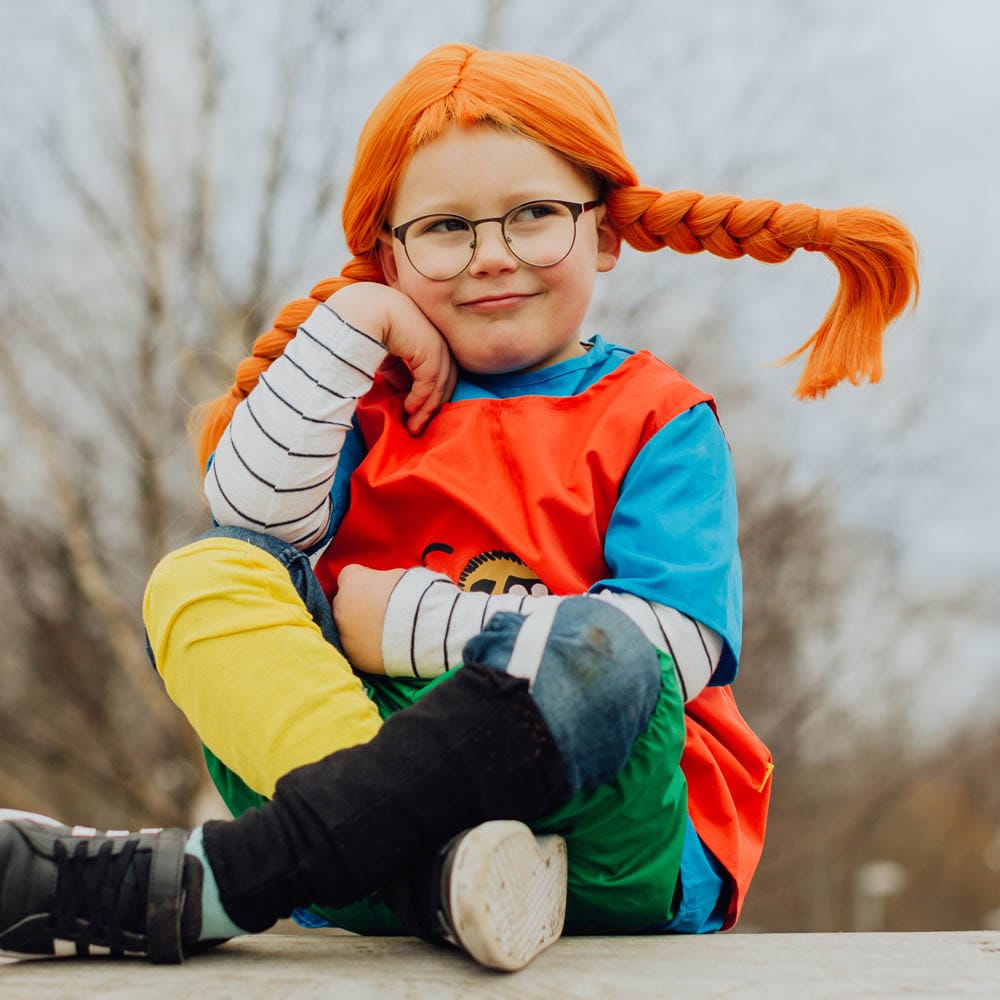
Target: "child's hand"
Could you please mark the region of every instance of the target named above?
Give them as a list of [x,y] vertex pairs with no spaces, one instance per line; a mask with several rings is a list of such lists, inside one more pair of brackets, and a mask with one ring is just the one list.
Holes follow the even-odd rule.
[[338,290],[327,302],[344,321],[383,343],[389,353],[398,357],[405,363],[414,379],[403,405],[408,413],[407,428],[414,436],[422,431],[439,407],[451,397],[457,378],[457,368],[445,339],[407,295],[389,286],[368,282],[359,282]]
[[344,566],[338,578],[338,592],[333,602],[333,615],[345,654],[355,670],[384,675],[385,671],[382,655],[382,637],[386,611],[391,593],[404,570],[377,571],[355,564]]

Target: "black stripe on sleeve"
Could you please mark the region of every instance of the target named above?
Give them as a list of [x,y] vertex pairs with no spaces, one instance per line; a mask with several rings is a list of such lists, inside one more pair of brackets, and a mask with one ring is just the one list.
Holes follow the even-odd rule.
[[361,336],[385,349],[383,344],[376,338],[354,326],[348,322],[330,306],[325,301],[320,304],[335,317],[342,324]]
[[424,589],[421,593],[416,603],[411,631],[411,645],[410,649],[411,669],[414,677],[421,678],[417,668],[415,647],[416,643],[416,636],[421,604],[428,593],[438,580],[432,580]]
[[[246,410],[262,434],[288,456],[292,457],[315,458],[323,458],[328,459],[336,457],[340,452],[340,448],[331,453],[305,453],[292,451],[289,446],[276,438],[266,429],[248,404]],[[267,386],[277,398],[302,417],[302,413],[281,397],[265,382]],[[349,429],[350,425],[338,425],[333,422],[317,421],[312,422],[328,423],[332,426],[342,426]],[[311,419],[304,416],[305,421]],[[247,403],[251,397],[247,397]]]
[[[250,397],[248,396],[244,402],[246,410],[257,427],[264,436],[284,452],[288,453],[288,446],[270,434],[257,417],[250,404]],[[232,431],[229,435],[232,436]]]
[[[351,425],[336,421],[325,421],[310,417],[275,389],[263,372],[258,381],[265,386],[272,395],[303,420],[315,423],[328,424],[347,428]],[[355,401],[361,397],[342,395],[327,389],[313,380],[318,387],[346,401]]]
[[686,703],[688,699],[687,689],[679,662],[675,655],[664,624],[648,602],[645,602],[650,608],[658,625],[667,650],[674,664],[675,674],[677,676],[681,689],[683,701]]
[[248,473],[259,482],[266,486],[276,495],[292,494],[306,492],[313,490],[331,483],[335,477],[336,471],[311,484],[297,487],[280,488],[256,472],[249,464],[237,448],[234,441],[230,437],[230,445],[234,453]]
[[[301,549],[301,546],[312,540],[316,535],[316,531],[314,530],[293,540],[290,543],[293,547]],[[328,517],[323,530],[325,531],[329,523],[329,517]],[[332,506],[332,501],[327,497],[328,504]]]
[[695,619],[689,619],[693,622],[705,653],[709,669],[709,679],[714,672],[714,666],[712,662],[712,658],[707,646],[700,623]]
[[[304,335],[306,339],[310,340],[344,365],[360,374],[370,381],[374,380],[374,372],[369,372],[365,369],[345,358],[315,336],[305,326],[299,326],[299,333]],[[311,378],[308,374],[304,372],[307,376]],[[333,394],[340,395],[338,392]],[[322,385],[317,382],[316,385]],[[327,390],[333,392],[335,390]]]
[[232,511],[246,521],[265,529],[285,527],[307,519],[317,512],[330,500],[329,495],[325,495],[321,503],[303,515],[281,522],[266,522],[250,516],[236,506],[224,490],[220,481],[215,463],[213,463],[212,468],[213,476],[220,495]]
[[286,454],[290,457],[314,459],[332,459],[337,457],[340,453],[340,448],[330,453],[307,453],[288,450]]
[[448,643],[453,616],[457,605],[462,594],[459,590],[454,596],[447,620],[446,625],[443,644],[443,659],[445,671],[449,670],[451,666],[448,651]]
[[[345,396],[344,394],[322,383],[313,375],[297,362],[286,354],[283,359],[289,364],[300,372],[302,376],[318,388],[340,399],[354,398]],[[312,336],[308,339],[316,340]]]

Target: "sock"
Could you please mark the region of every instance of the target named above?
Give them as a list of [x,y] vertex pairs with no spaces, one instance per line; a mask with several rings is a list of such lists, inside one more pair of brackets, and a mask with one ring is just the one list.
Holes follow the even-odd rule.
[[199,859],[203,869],[203,883],[201,904],[202,922],[198,941],[223,940],[249,933],[233,922],[226,912],[221,902],[217,883],[210,864],[204,850],[203,839],[203,828],[199,826],[192,832],[185,847],[185,853]]

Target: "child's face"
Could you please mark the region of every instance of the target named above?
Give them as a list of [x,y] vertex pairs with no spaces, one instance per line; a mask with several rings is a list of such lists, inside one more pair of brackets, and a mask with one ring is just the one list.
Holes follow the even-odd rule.
[[[539,368],[581,354],[579,331],[591,299],[596,273],[615,267],[621,243],[602,205],[579,216],[572,250],[561,262],[545,268],[522,263],[506,246],[498,222],[478,225],[476,253],[465,271],[447,280],[430,280],[413,267],[401,242],[387,234],[379,249],[387,282],[407,294],[442,333],[461,367],[475,373],[506,373]],[[583,203],[595,199],[594,185],[580,170],[549,148],[523,136],[484,126],[465,128],[454,127],[415,152],[405,172],[390,213],[391,228],[432,213],[451,213],[472,220],[499,217],[528,200],[549,199]]]

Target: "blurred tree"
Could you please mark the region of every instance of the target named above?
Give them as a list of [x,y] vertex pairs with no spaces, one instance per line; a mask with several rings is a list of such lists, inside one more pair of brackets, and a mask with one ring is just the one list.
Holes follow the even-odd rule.
[[[425,47],[416,30],[435,15],[386,0],[370,0],[364,22],[347,2],[312,0],[255,8],[222,0],[160,5],[94,1],[62,5],[57,27],[12,34],[46,40],[39,63],[61,67],[56,84],[5,95],[6,181],[0,204],[0,457],[10,472],[0,490],[0,802],[109,825],[187,822],[198,808],[206,779],[192,732],[168,702],[146,660],[138,605],[147,573],[164,551],[193,537],[207,524],[183,424],[191,404],[218,394],[279,300],[337,269],[344,256],[334,216],[357,130],[370,100],[408,61],[385,65],[385,25],[394,25],[400,46]],[[772,819],[764,861],[746,910],[746,924],[774,930],[850,928],[854,872],[869,860],[892,859],[907,869],[910,886],[887,904],[886,920],[898,927],[970,926],[1000,900],[994,875],[1000,804],[990,776],[996,761],[995,720],[917,752],[908,709],[896,687],[902,666],[915,679],[952,653],[952,629],[996,613],[976,590],[918,604],[907,589],[891,542],[842,523],[829,490],[799,485],[739,349],[746,265],[700,260],[696,277],[684,262],[632,261],[609,281],[594,316],[610,338],[652,348],[716,393],[737,458],[747,599],[745,651],[737,697],[777,759]],[[698,5],[633,4],[612,37],[604,9],[532,5],[532,29],[525,27],[523,3],[482,0],[437,12],[451,34],[571,59],[633,100],[617,101],[625,129],[648,138],[646,179],[687,178],[748,194],[776,194],[772,173],[788,164],[805,116],[824,118],[833,102],[860,99],[849,87],[833,89],[817,46],[856,27],[817,25],[814,8],[773,2],[733,16]],[[756,59],[736,85],[656,109],[660,128],[649,129],[648,79],[671,71],[681,94],[720,50]],[[743,44],[750,17],[759,30],[766,5],[780,29],[757,46]],[[810,185],[819,160],[836,173],[836,133],[831,129],[824,149],[808,151]],[[776,67],[792,63],[803,100],[791,103]],[[840,77],[865,51],[834,44]],[[844,679],[861,675],[862,698],[846,701]],[[922,402],[914,396],[894,417],[902,428]],[[667,19],[659,36],[643,29],[654,13]],[[720,152],[718,135],[732,127],[731,153]],[[786,189],[806,183],[792,170]]]
[[[311,143],[308,173],[290,149],[293,134],[341,76],[352,37],[349,5],[311,4],[304,22],[258,71],[262,87],[274,86],[254,118],[244,107],[238,121],[254,126],[253,154],[238,152],[232,105],[242,103],[239,53],[226,36],[225,10],[199,2],[162,11],[97,1],[70,11],[54,41],[56,52],[74,47],[85,114],[101,131],[82,140],[65,108],[4,109],[34,170],[33,199],[0,201],[0,221],[32,233],[35,255],[6,252],[0,258],[5,294],[0,321],[0,390],[22,473],[0,489],[5,516],[0,531],[5,634],[10,638],[0,657],[0,797],[58,813],[114,823],[187,820],[205,781],[193,732],[169,702],[146,658],[139,611],[143,582],[161,554],[208,525],[183,424],[190,404],[221,392],[291,274],[297,274],[336,206],[337,159],[346,145],[333,114]],[[236,254],[223,194],[237,157],[258,186],[241,201]],[[301,238],[289,242],[276,235],[286,206],[310,218]],[[284,205],[294,184],[293,206]]]

